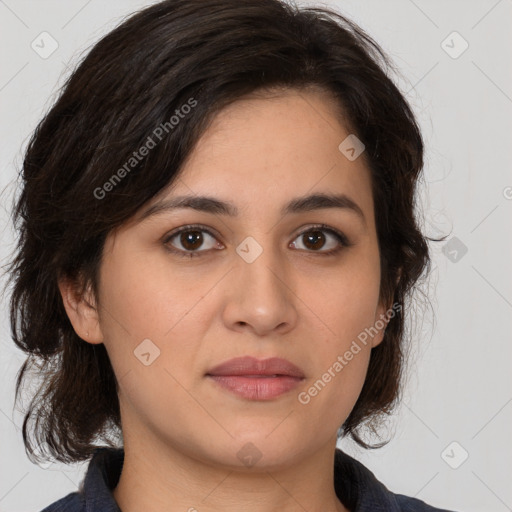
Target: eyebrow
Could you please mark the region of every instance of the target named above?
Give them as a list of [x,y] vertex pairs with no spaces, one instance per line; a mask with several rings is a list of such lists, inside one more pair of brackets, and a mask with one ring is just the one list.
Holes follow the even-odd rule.
[[[238,216],[239,210],[233,203],[206,196],[178,196],[173,198],[160,201],[147,209],[139,216],[141,221],[153,216],[178,209],[189,208],[197,211],[234,217]],[[365,217],[361,208],[350,198],[344,194],[314,194],[296,198],[284,205],[280,212],[281,215],[295,214],[323,209],[331,209],[335,208],[347,210],[356,214],[365,222]]]

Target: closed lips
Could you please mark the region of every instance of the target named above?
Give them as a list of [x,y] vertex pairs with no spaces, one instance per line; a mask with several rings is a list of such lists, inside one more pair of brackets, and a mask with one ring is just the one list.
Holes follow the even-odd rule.
[[301,369],[286,359],[276,357],[260,360],[250,356],[245,356],[232,359],[224,362],[208,371],[206,375],[211,376],[240,376],[260,378],[265,377],[278,377],[280,376],[293,377],[300,379],[304,379],[304,374]]

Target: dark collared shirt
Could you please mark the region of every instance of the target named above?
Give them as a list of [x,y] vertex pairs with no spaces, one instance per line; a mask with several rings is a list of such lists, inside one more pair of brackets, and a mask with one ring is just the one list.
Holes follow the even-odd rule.
[[[434,508],[417,499],[395,494],[387,490],[385,486],[377,480],[373,473],[360,463],[340,450],[336,448],[334,475],[335,491],[340,501],[352,512],[450,512],[443,509]],[[96,449],[93,457],[89,463],[87,472],[78,492],[71,493],[45,508],[42,512],[121,512],[112,494],[112,490],[116,487],[120,477],[124,458],[124,450],[101,447]]]

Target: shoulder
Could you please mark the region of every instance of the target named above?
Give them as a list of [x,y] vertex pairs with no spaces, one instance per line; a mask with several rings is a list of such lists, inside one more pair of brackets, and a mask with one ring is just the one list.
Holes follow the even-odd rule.
[[418,499],[398,494],[394,494],[394,497],[397,503],[399,512],[456,512],[438,508],[433,507]]
[[378,480],[372,472],[361,463],[337,448],[335,456],[335,489],[340,500],[354,512],[455,512],[433,507],[418,499],[391,492],[383,483]]
[[80,512],[85,511],[85,502],[83,496],[77,492],[73,492],[44,508],[41,512]]
[[124,458],[124,451],[121,449],[116,449],[100,447],[95,450],[92,458],[89,462],[86,473],[81,483],[78,491],[71,493],[46,507],[40,512],[120,512],[112,493],[119,479]]

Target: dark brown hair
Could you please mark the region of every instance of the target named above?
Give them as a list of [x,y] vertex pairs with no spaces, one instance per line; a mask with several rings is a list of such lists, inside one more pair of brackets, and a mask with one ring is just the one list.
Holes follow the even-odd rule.
[[[423,166],[423,142],[411,108],[387,74],[393,67],[379,46],[354,23],[327,8],[305,8],[275,0],[167,0],[135,13],[96,44],[67,80],[57,101],[38,125],[29,142],[23,162],[21,191],[14,208],[14,222],[20,233],[16,252],[9,269],[14,283],[10,307],[12,337],[18,347],[28,355],[16,379],[16,401],[27,373],[34,367],[43,379],[24,417],[23,438],[30,458],[34,446],[46,444],[50,456],[64,463],[89,459],[100,440],[113,447],[110,435],[121,428],[116,379],[104,346],[85,343],[75,332],[67,316],[57,284],[59,277],[67,277],[97,292],[99,265],[106,236],[175,180],[187,156],[216,113],[247,94],[273,89],[318,87],[333,94],[345,116],[341,122],[365,144],[365,159],[371,172],[381,264],[381,299],[399,306],[388,325],[383,342],[372,350],[366,381],[353,410],[339,431],[367,447],[357,428],[391,411],[399,395],[404,349],[404,304],[429,262],[428,244],[417,225],[414,209],[415,188]],[[152,139],[158,126],[166,132],[152,150],[134,163],[132,153]]]

